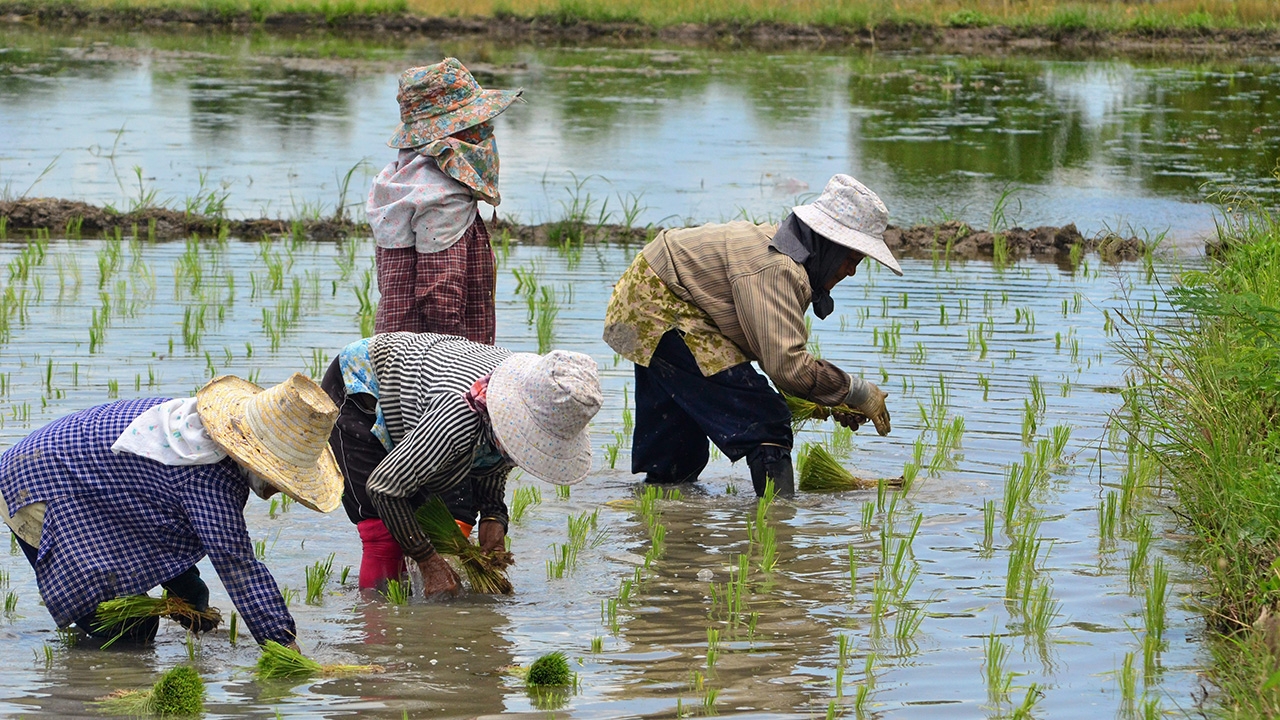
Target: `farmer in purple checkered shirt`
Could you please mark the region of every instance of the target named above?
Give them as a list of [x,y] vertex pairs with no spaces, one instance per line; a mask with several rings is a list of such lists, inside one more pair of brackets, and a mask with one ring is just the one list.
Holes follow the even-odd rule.
[[[523,90],[485,90],[456,58],[448,58],[437,64],[407,69],[399,78],[400,125],[387,144],[400,152],[375,178],[368,198],[367,213],[376,244],[376,265],[380,298],[375,319],[375,333],[406,332],[452,335],[487,345],[495,344],[495,296],[496,270],[489,234],[479,213],[478,200],[497,207],[501,200],[498,186],[499,160],[491,121],[519,98]],[[462,483],[443,497],[465,535],[470,535],[479,515],[475,490],[470,483]]]
[[[0,455],[0,512],[33,567],[43,601],[60,628],[75,624],[94,638],[114,638],[126,627],[102,627],[94,614],[101,601],[145,593],[159,584],[200,612],[208,609],[209,592],[195,565],[207,555],[256,641],[273,641],[295,647],[296,625],[268,568],[256,559],[243,514],[250,489],[264,499],[278,491],[317,511],[328,512],[338,507],[343,481],[327,443],[338,410],[316,383],[297,373],[284,383],[265,390],[233,376],[216,377],[192,398],[126,400],[93,407],[59,419],[39,429]],[[159,619],[151,618],[128,627],[122,639],[145,644],[154,638]],[[202,621],[173,616],[194,632],[206,632],[218,624],[216,608]]]

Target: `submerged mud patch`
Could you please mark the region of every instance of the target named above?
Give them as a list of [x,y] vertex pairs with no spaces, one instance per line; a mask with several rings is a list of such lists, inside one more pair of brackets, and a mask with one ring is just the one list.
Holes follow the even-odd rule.
[[[334,240],[352,236],[368,236],[368,225],[345,218],[272,219],[268,218],[232,219],[194,214],[167,208],[146,208],[123,212],[78,201],[48,198],[0,201],[0,214],[5,232],[33,234],[39,232],[71,237],[120,234],[158,240],[184,239],[193,235],[228,236],[250,239],[296,236],[316,240]],[[1015,227],[997,232],[978,230],[963,222],[949,221],[941,224],[906,227],[888,226],[884,242],[899,256],[944,259],[1015,259],[1029,257],[1072,263],[1084,252],[1096,252],[1107,260],[1134,260],[1147,250],[1143,239],[1107,234],[1086,237],[1072,224],[1060,227],[1044,226],[1028,229]],[[493,223],[494,242],[544,246],[568,246],[605,243],[626,245],[647,243],[661,228],[588,223],[568,220],[532,225],[497,221]]]

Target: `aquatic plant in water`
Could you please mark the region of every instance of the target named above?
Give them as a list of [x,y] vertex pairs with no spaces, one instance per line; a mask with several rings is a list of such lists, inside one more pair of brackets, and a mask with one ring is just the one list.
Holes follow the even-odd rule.
[[[837,462],[823,446],[808,443],[801,453],[801,458],[798,462],[799,470],[799,490],[807,492],[835,492],[869,488],[875,486],[876,481],[856,477]],[[899,479],[896,484],[902,484]]]
[[180,665],[168,671],[149,690],[121,690],[97,700],[95,704],[105,713],[121,715],[196,716],[203,714],[205,691],[204,684],[196,670],[188,665]]
[[557,650],[537,658],[531,665],[525,678],[526,684],[532,687],[565,686],[572,684],[573,679],[565,653]]
[[330,664],[322,664],[303,655],[299,652],[269,639],[262,647],[262,652],[256,666],[256,676],[261,679],[271,679],[284,678],[297,679],[318,676],[336,676],[365,673],[380,672],[384,669],[376,665]]
[[113,644],[139,623],[149,618],[166,616],[174,618],[180,616],[195,624],[199,624],[201,620],[221,620],[221,614],[213,607],[203,611],[197,611],[184,600],[174,597],[153,598],[144,594],[117,598],[100,603],[96,608],[94,630],[101,632],[117,630],[117,634],[101,646],[105,648]]

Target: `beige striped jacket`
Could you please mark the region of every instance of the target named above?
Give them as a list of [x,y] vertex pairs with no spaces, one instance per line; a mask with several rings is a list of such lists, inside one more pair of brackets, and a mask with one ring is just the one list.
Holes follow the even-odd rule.
[[623,357],[646,367],[663,334],[673,328],[681,331],[705,377],[746,361],[757,360],[765,374],[784,392],[829,406],[844,402],[856,380],[830,362],[815,358],[807,349],[805,313],[811,301],[811,290],[805,268],[768,245],[777,227],[746,222],[735,222],[661,231],[644,249],[615,287],[606,314],[605,341]]

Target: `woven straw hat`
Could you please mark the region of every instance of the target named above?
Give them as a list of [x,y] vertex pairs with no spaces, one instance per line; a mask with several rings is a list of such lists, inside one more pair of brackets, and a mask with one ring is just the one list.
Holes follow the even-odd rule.
[[409,68],[400,75],[397,97],[400,108],[401,124],[387,144],[394,148],[413,148],[449,136],[486,121],[501,113],[519,98],[524,90],[484,90],[464,65],[455,58],[447,58],[442,62],[427,66]]
[[877,261],[898,275],[903,275],[900,265],[883,240],[888,218],[887,208],[876,194],[849,175],[837,174],[831,178],[821,195],[812,203],[794,207],[793,212],[815,232],[840,245],[851,248]]
[[555,350],[545,355],[515,353],[502,362],[492,373],[487,392],[487,405],[493,430],[503,449],[519,467],[533,475],[554,484],[567,485],[581,481],[591,469],[592,453],[587,425],[601,407],[602,398],[596,361],[581,353]]
[[338,407],[314,381],[299,373],[295,373],[285,381],[265,390],[257,385],[230,375],[214,378],[196,394],[198,412],[210,437],[237,462],[253,471],[293,499],[314,510],[329,512],[339,506],[343,487],[343,477],[327,444],[338,415]]

